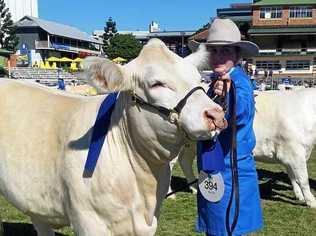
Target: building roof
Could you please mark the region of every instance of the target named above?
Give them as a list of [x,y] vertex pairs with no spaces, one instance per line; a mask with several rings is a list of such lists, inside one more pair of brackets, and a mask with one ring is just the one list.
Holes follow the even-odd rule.
[[[119,31],[116,33],[121,34],[131,34],[137,39],[144,39],[149,37],[149,31],[141,31],[135,30],[137,31]],[[93,33],[93,34],[95,37],[99,37],[103,36],[104,32],[104,30],[95,30]]]
[[200,42],[205,42],[207,38],[209,33],[209,29],[207,28],[193,35],[188,39],[192,40],[193,40],[193,39]]
[[316,27],[304,26],[306,27],[290,27],[272,28],[267,27],[263,28],[264,27],[253,28],[249,29],[248,34],[252,35],[278,35],[282,34],[284,35],[303,34],[316,34]]
[[7,50],[5,49],[1,49],[0,47],[0,55],[9,55],[15,53],[12,51]]
[[156,32],[151,32],[149,33],[149,37],[174,37],[185,36],[189,36],[193,35],[196,31],[158,31]]
[[91,37],[89,34],[85,33],[74,27],[50,21],[45,20],[38,18],[30,16],[25,16],[16,23],[17,28],[18,27],[39,27],[41,28],[50,34],[69,38],[74,39],[100,44],[101,42]]
[[220,15],[218,16],[224,18],[228,18],[230,19],[236,23],[237,22],[251,22],[252,18],[252,16],[242,16],[234,15],[236,16],[230,15],[226,15],[222,14],[224,15]]
[[290,0],[292,1],[286,0],[260,0],[258,1],[254,1],[253,7],[254,6],[264,6],[281,5],[311,5],[316,4],[316,1],[314,0]]
[[[155,37],[172,37],[189,36],[193,35],[196,31],[190,30],[186,31],[159,31],[155,32],[143,31],[118,31],[119,34],[131,34],[137,39],[147,39]],[[103,35],[104,31],[100,30],[95,30],[94,33],[95,36],[98,36]]]

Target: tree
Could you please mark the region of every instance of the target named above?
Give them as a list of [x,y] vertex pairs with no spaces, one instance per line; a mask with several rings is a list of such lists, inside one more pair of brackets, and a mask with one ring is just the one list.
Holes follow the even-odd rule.
[[11,18],[11,14],[9,13],[9,9],[7,8],[5,3],[4,0],[0,0],[0,48],[7,49],[5,50],[13,51],[15,50],[17,45],[18,45],[18,39],[15,33],[16,33],[16,27],[15,27]]
[[116,26],[116,22],[114,21],[113,21],[112,17],[109,17],[108,21],[106,22],[106,26],[104,28],[103,40],[104,46],[103,45],[104,52],[106,49],[109,45],[109,41],[117,32]]
[[129,61],[130,60],[136,58],[140,52],[142,48],[142,44],[131,34],[116,34],[111,38],[110,38],[108,47],[105,49],[105,53],[106,53],[109,59],[113,59],[117,57],[121,57]]
[[235,22],[238,27],[240,31],[242,36],[247,40],[249,40],[249,36],[248,31],[250,28],[250,23],[248,22]]

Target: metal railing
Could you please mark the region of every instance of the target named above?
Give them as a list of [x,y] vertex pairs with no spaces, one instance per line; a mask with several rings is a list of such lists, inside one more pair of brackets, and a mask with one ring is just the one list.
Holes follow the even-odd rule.
[[76,47],[67,45],[50,43],[49,41],[42,41],[36,40],[35,43],[35,48],[38,49],[56,49],[61,51],[74,52],[83,52],[100,55],[101,53],[101,51],[97,49],[95,50],[94,50],[83,48]]
[[38,49],[45,49],[50,48],[50,46],[49,41],[40,41],[36,40],[35,43],[35,48]]

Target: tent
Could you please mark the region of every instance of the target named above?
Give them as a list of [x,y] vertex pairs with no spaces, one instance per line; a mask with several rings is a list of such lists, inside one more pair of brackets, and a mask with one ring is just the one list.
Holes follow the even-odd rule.
[[40,61],[40,63],[39,68],[44,69],[46,69],[45,65],[43,61]]
[[74,59],[73,62],[82,62],[83,60],[84,59],[78,57]]
[[56,62],[53,62],[52,67],[51,65],[51,69],[57,69],[57,65]]
[[76,63],[74,62],[72,62],[70,66],[70,70],[74,72],[79,70],[78,69],[78,68]]
[[71,62],[74,60],[71,59],[66,57],[62,57],[60,60],[60,62]]
[[127,61],[127,60],[121,57],[118,57],[112,60],[112,61],[116,63],[122,63]]
[[53,57],[49,57],[47,60],[47,61],[52,62],[59,62],[60,60],[60,58],[55,57],[51,56]]
[[47,62],[46,60],[45,65],[45,69],[51,69],[51,67],[48,60]]

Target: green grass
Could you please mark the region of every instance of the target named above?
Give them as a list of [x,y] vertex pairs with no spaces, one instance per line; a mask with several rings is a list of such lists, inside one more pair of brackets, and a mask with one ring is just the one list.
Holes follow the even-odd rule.
[[[263,206],[265,227],[262,231],[251,235],[260,236],[289,236],[293,235],[306,236],[316,235],[316,209],[310,209],[300,202],[295,200],[293,191],[283,167],[281,165],[257,163],[257,167],[259,174],[263,176],[265,183],[261,183],[261,188],[266,190],[262,197],[262,202]],[[194,232],[194,227],[196,212],[196,205],[195,196],[189,193],[183,192],[177,194],[176,200],[168,199],[164,201],[161,211],[159,226],[156,235],[161,236],[199,236],[203,235]],[[25,216],[0,197],[0,219],[5,222],[14,223],[30,223],[29,218]],[[314,150],[309,164],[309,175],[312,189],[314,196],[316,193],[316,150]],[[58,231],[67,236],[74,235],[69,227],[62,230]],[[173,176],[183,177],[181,170],[176,166]],[[22,232],[13,236],[30,235]],[[267,178],[273,178],[273,181],[267,181]],[[19,224],[12,224],[14,228]],[[273,190],[269,190],[271,186]],[[29,227],[31,226],[22,224]]]

